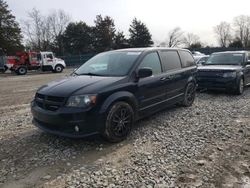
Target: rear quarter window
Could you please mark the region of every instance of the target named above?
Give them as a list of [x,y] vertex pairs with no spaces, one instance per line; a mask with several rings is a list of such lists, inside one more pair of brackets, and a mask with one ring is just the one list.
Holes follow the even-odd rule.
[[195,64],[193,56],[187,51],[181,51],[183,50],[179,51],[179,54],[181,59],[182,65],[183,67],[187,67],[194,66]]

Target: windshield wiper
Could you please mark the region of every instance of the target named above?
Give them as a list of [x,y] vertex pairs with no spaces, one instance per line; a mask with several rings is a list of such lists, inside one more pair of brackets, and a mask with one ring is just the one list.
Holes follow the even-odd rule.
[[86,73],[78,74],[79,75],[83,75],[96,76],[102,76],[104,75],[88,72],[90,73]]

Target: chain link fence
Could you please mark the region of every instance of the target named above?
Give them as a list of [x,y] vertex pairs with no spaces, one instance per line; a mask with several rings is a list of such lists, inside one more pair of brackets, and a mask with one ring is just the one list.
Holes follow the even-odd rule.
[[67,67],[78,67],[83,64],[88,60],[94,56],[95,55],[97,54],[94,53],[90,53],[86,54],[73,55],[63,56],[58,56],[58,58],[60,58],[64,60],[66,64]]

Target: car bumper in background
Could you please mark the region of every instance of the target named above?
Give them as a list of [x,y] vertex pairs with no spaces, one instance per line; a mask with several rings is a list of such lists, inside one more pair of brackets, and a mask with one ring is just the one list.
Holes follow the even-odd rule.
[[197,77],[198,87],[199,88],[213,89],[220,90],[225,90],[236,89],[237,87],[237,79],[235,78],[205,78]]

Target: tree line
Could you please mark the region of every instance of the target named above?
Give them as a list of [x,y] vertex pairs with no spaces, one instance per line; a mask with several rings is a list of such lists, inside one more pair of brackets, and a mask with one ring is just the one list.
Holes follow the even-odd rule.
[[[74,22],[68,14],[62,10],[55,10],[44,16],[40,11],[34,8],[27,13],[28,18],[19,24],[4,0],[0,0],[0,48],[5,49],[10,54],[20,50],[52,51],[59,55],[90,53],[96,53],[113,49],[137,47],[148,47],[154,45],[151,34],[145,23],[144,23],[136,18],[133,19],[128,30],[129,35],[126,37],[123,31],[118,31],[115,26],[114,19],[108,16],[97,15],[94,21],[94,25],[89,25],[83,21]],[[214,31],[219,45],[222,47],[250,47],[250,16],[244,15],[233,18],[232,23],[222,22],[214,27]],[[193,33],[185,33],[180,27],[176,27],[169,31],[166,39],[156,46],[171,47],[200,48],[205,46],[201,41],[199,36]]]
[[116,31],[114,20],[108,16],[97,15],[94,21],[94,26],[90,26],[82,21],[72,22],[69,16],[62,10],[55,11],[47,16],[42,16],[39,10],[35,9],[28,13],[29,19],[24,22],[23,30],[26,37],[26,47],[35,50],[52,50],[58,54],[75,54],[106,51],[112,49],[135,47],[151,46],[153,43],[151,35],[146,25],[134,17],[129,29],[130,36],[127,40],[123,32]]
[[232,21],[232,23],[230,23],[223,21],[219,24],[214,27],[214,31],[216,34],[218,42],[219,43],[221,47],[237,47],[241,48],[242,47],[250,47],[250,16],[246,15],[242,15],[235,17]]

